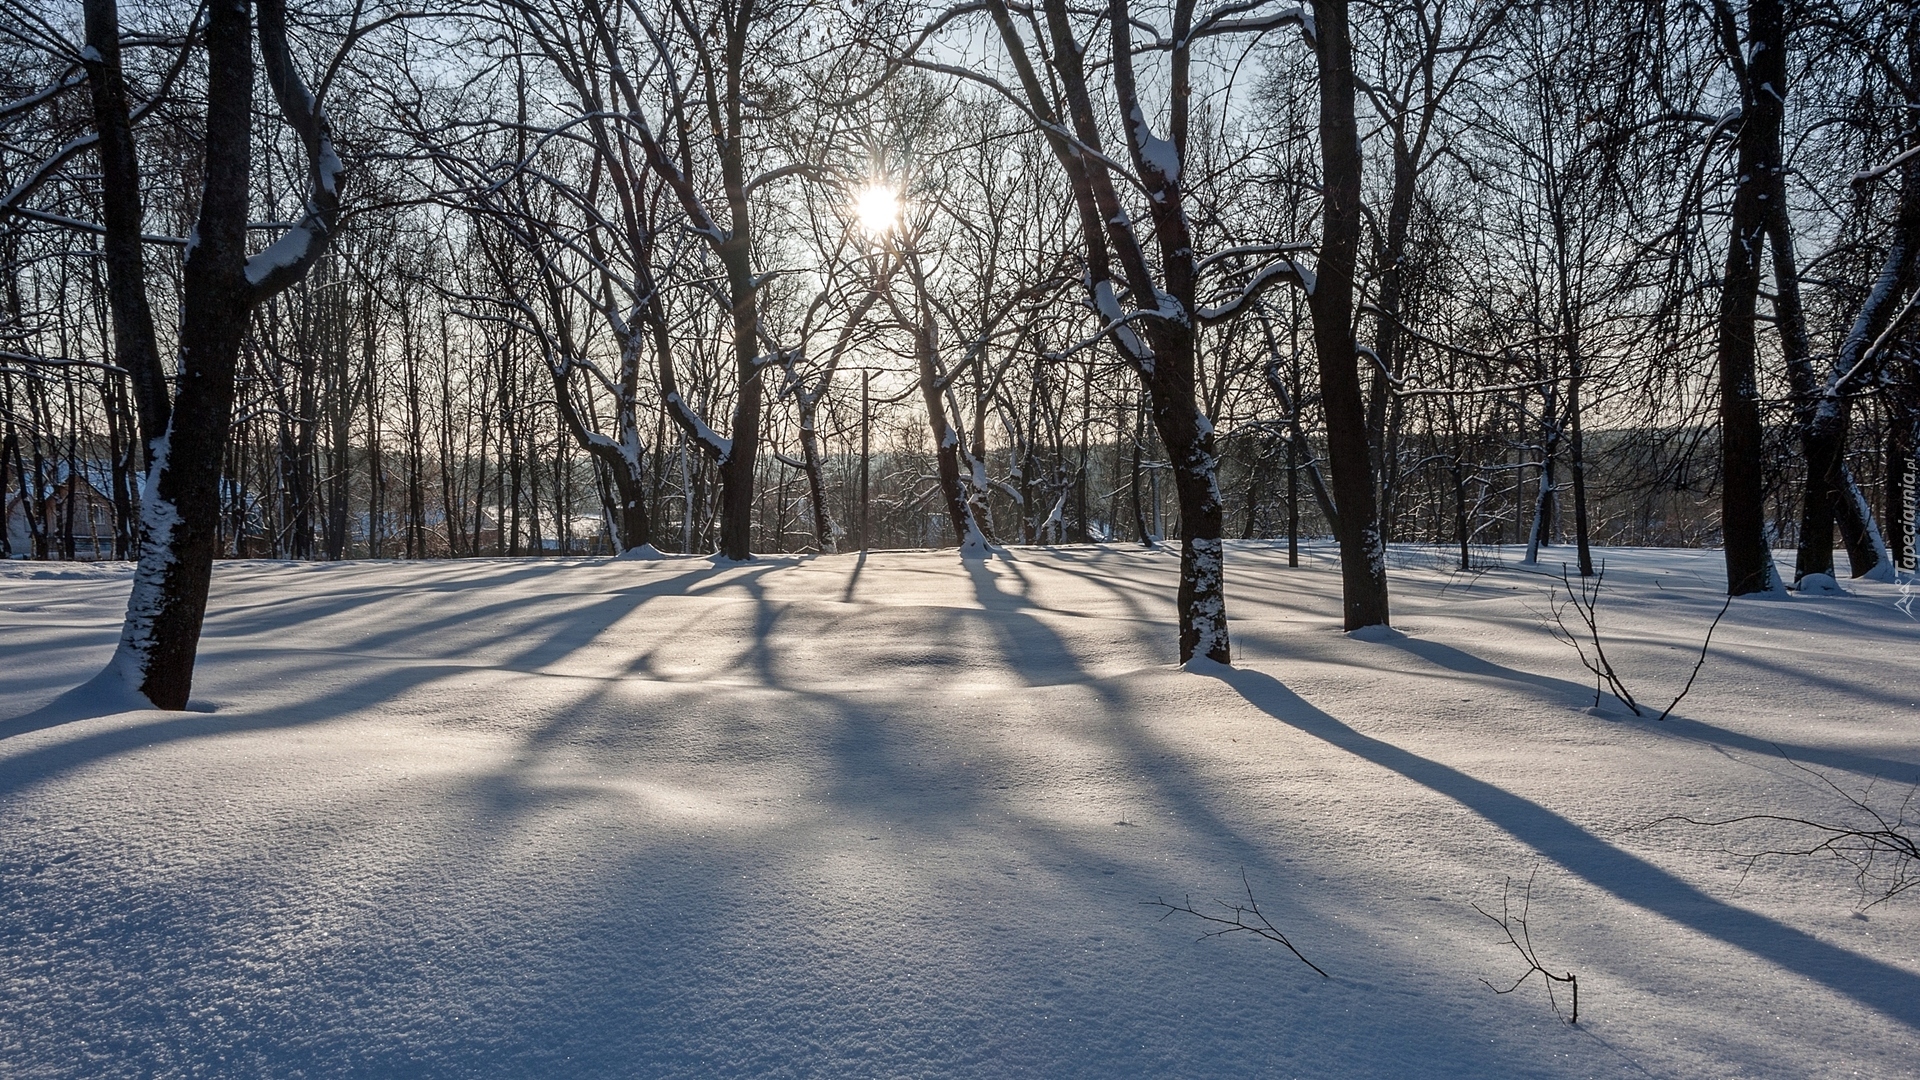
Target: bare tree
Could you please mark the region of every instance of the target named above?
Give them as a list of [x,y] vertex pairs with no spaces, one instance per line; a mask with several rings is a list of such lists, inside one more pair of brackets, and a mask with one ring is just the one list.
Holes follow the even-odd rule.
[[1784,185],[1777,182],[1770,201],[1777,207],[1769,219],[1783,286],[1781,296],[1789,301],[1784,321],[1794,368],[1801,442],[1808,476],[1803,494],[1796,578],[1833,571],[1833,524],[1838,520],[1848,541],[1853,575],[1889,576],[1893,563],[1865,498],[1845,459],[1854,397],[1876,383],[1902,328],[1920,301],[1920,16],[1909,10],[1901,17],[1890,14],[1883,23],[1830,19],[1827,26],[1889,86],[1902,114],[1894,155],[1884,164],[1859,170],[1853,182],[1863,188],[1897,174],[1899,185],[1880,263],[1841,337],[1825,377],[1816,376],[1806,356],[1804,317],[1799,306],[1790,227],[1786,219]]
[[121,639],[110,669],[159,708],[184,709],[208,596],[219,512],[218,483],[232,415],[236,362],[253,307],[304,277],[325,250],[338,215],[341,166],[324,112],[295,69],[286,33],[284,0],[258,0],[257,19],[261,60],[284,122],[298,134],[307,158],[309,179],[307,203],[299,222],[261,252],[247,256],[246,229],[251,205],[254,6],[243,2],[209,7],[205,39],[208,60],[204,184],[198,221],[185,265],[181,306],[179,388],[166,433],[156,443],[142,501],[141,550]]

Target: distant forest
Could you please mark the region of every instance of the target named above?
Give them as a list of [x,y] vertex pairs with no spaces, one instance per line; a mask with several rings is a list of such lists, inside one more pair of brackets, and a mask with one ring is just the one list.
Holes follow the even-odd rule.
[[166,0],[0,0],[0,470],[12,557],[142,559],[127,648],[198,626],[211,559],[685,552],[843,551],[859,547],[1161,541],[1180,546],[1182,654],[1228,659],[1220,542],[1235,537],[1331,536],[1340,544],[1348,628],[1387,622],[1386,542],[1525,545],[1569,544],[1584,573],[1594,544],[1722,545],[1732,593],[1773,591],[1836,566],[1883,577],[1912,564],[1920,374],[1920,15],[1908,4],[1830,0],[1142,2],[822,0],[252,0],[206,7]]

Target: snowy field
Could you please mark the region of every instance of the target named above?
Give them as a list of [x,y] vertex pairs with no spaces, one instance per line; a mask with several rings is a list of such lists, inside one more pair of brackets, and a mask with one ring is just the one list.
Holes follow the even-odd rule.
[[[951,551],[762,560],[740,567],[697,559],[220,565],[190,713],[121,712],[71,693],[109,658],[129,584],[125,567],[0,565],[0,1076],[813,1077],[1913,1077],[1920,1074],[1920,889],[1871,908],[1847,868],[1824,858],[1739,860],[1723,849],[1795,839],[1780,827],[1710,830],[1654,820],[1764,813],[1843,821],[1849,806],[1785,756],[1890,809],[1920,781],[1920,631],[1895,585],[1848,583],[1852,596],[1737,601],[1691,694],[1664,724],[1593,706],[1591,678],[1542,625],[1551,579],[1515,566],[1458,576],[1433,551],[1395,551],[1395,637],[1361,642],[1338,633],[1339,582],[1331,551],[1234,545],[1228,569],[1237,669],[1188,674],[1173,666],[1172,554],[1118,548],[1031,550],[964,567]],[[1681,686],[1722,598],[1719,552],[1609,550],[1600,619],[1610,657],[1656,712]],[[1558,1021],[1539,979],[1498,997],[1528,965],[1479,912],[1532,876],[1531,938],[1544,965],[1579,976],[1580,1025]],[[1330,979],[1250,934],[1200,940],[1203,923],[1143,903],[1236,897],[1244,876],[1267,915]]]

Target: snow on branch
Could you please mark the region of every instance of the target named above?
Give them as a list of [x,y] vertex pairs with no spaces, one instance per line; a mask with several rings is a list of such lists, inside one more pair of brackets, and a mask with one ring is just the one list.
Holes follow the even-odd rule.
[[1196,273],[1203,273],[1212,266],[1227,259],[1244,258],[1259,255],[1285,254],[1315,250],[1315,244],[1295,242],[1291,243],[1259,244],[1238,246],[1217,252],[1199,261],[1194,268]]
[[1144,317],[1159,317],[1159,309],[1138,309],[1132,312],[1125,311],[1114,291],[1110,280],[1102,279],[1092,283],[1089,288],[1096,310],[1106,322],[1096,333],[1056,354],[1055,359],[1063,358],[1110,336],[1132,360],[1140,364],[1151,364],[1152,352],[1128,324],[1134,319]]
[[1223,304],[1199,310],[1196,315],[1201,322],[1207,324],[1217,323],[1232,318],[1274,284],[1288,280],[1297,281],[1308,295],[1313,293],[1316,282],[1315,273],[1292,259],[1279,259],[1258,271],[1241,291]]
[[0,105],[0,122],[6,121],[17,115],[28,111],[86,82],[88,78],[86,72],[75,69],[70,71],[62,78],[37,90]]
[[1183,40],[1173,43],[1174,48],[1184,48],[1193,41],[1208,37],[1242,33],[1262,33],[1297,25],[1310,46],[1317,41],[1317,24],[1310,6],[1303,4],[1261,16],[1238,17],[1265,6],[1266,0],[1243,0],[1239,2],[1226,4],[1199,20]]
[[1854,185],[1863,185],[1888,175],[1908,162],[1920,156],[1920,144],[1902,152],[1886,162],[1857,173],[1850,179]]
[[90,133],[77,137],[64,144],[33,169],[0,199],[0,214],[17,213],[25,214],[20,205],[72,158],[98,143],[98,133]]
[[[57,215],[43,215],[25,210],[22,204],[70,160],[98,143],[98,133],[90,132],[64,144],[32,170],[0,199],[0,217],[15,214],[89,232],[103,233],[104,229],[82,221]],[[199,15],[183,39],[154,39],[151,44],[177,49],[176,53],[152,95],[128,114],[129,125],[137,125],[161,103],[169,98],[171,89],[193,52],[190,47],[198,37]],[[57,96],[71,85],[73,76],[69,75],[52,86],[0,106],[0,120],[8,119]],[[167,237],[143,237],[147,242],[185,244],[184,240]],[[89,47],[79,59],[88,64],[97,63],[99,54]],[[83,83],[93,76],[89,73],[78,80]],[[123,44],[136,42],[136,38],[129,38]],[[150,43],[141,38],[137,43]]]
[[[0,208],[0,213],[9,212],[22,218],[94,235],[106,235],[105,227],[97,223],[62,215],[20,207]],[[142,234],[141,240],[147,243],[185,247],[188,243],[186,238],[159,234]]]
[[342,170],[326,115],[296,71],[286,36],[284,0],[259,0],[257,7],[258,34],[263,65],[283,118],[301,137],[309,162],[310,188],[303,219],[266,248],[248,259],[244,273],[259,300],[278,293],[300,280],[325,251],[339,214],[339,181]]
[[1133,169],[1080,139],[1068,126],[1035,111],[1033,105],[1005,84],[987,75],[961,66],[909,57],[899,58],[898,65],[938,74],[944,74],[988,87],[1021,112],[1045,134],[1062,142],[1081,158],[1099,164],[1109,171],[1119,175],[1144,193],[1145,189]]
[[28,367],[57,368],[87,368],[124,376],[128,374],[125,369],[117,365],[79,358],[59,357],[25,353],[0,348],[0,361],[22,364]]
[[697,412],[687,405],[676,389],[664,395],[664,404],[670,415],[688,434],[690,438],[719,463],[724,463],[731,457],[732,441],[721,436],[711,428]]
[[797,162],[769,170],[751,178],[744,184],[744,192],[749,195],[762,186],[790,176],[798,175],[816,179],[820,172],[815,166],[804,162]]

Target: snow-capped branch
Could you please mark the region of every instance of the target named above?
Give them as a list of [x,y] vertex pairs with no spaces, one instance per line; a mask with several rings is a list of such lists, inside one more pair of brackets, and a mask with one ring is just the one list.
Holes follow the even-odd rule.
[[[0,218],[14,213],[24,217],[37,217],[24,209],[24,202],[73,158],[97,145],[100,139],[95,131],[66,142],[0,198]],[[140,43],[174,48],[176,52],[151,97],[128,112],[128,127],[136,125],[169,97],[171,89],[193,52],[190,47],[198,38],[198,19],[182,39],[162,38]],[[24,112],[57,96],[71,85],[74,76],[69,72],[58,82],[40,92],[22,97],[0,108],[0,121]],[[89,232],[103,232],[98,226],[59,215],[48,215],[38,219]],[[84,64],[98,64],[98,52],[90,48],[75,59]],[[185,243],[170,237],[142,237],[154,243]],[[78,76],[82,84],[92,77],[90,73]]]
[[74,157],[98,144],[97,133],[89,133],[68,141],[34,168],[0,199],[0,216],[12,213],[22,213],[21,204]]
[[245,275],[258,300],[277,294],[301,279],[326,250],[339,214],[341,161],[337,155],[326,114],[296,71],[286,35],[284,0],[259,0],[257,7],[258,35],[263,66],[284,120],[300,135],[309,163],[309,193],[301,223],[247,261]]
[[665,393],[663,403],[669,414],[698,446],[718,463],[724,463],[732,454],[732,441],[722,437],[710,427],[698,413],[685,403],[678,390]]
[[812,165],[804,162],[798,162],[772,169],[750,178],[745,185],[745,193],[750,194],[762,186],[790,176],[816,177],[820,171]]
[[[43,211],[19,207],[14,207],[9,212],[19,217],[65,228],[69,230],[104,236],[106,227],[98,223]],[[143,242],[161,245],[185,247],[189,244],[187,238],[158,234],[142,234],[141,238]]]
[[1202,323],[1213,324],[1232,318],[1274,284],[1289,280],[1297,282],[1306,293],[1312,295],[1315,285],[1315,278],[1312,271],[1292,260],[1282,259],[1271,263],[1255,274],[1237,295],[1220,305],[1201,309],[1194,314]]
[[1888,175],[1907,163],[1920,157],[1920,144],[1916,144],[1885,162],[1854,174],[1850,181],[1856,185],[1864,185]]
[[1099,164],[1112,173],[1119,175],[1137,188],[1144,189],[1133,169],[1082,140],[1069,128],[1036,112],[1030,104],[1002,82],[980,72],[959,66],[914,58],[902,58],[901,65],[920,70],[947,75],[988,87],[1020,111],[1046,135],[1059,139],[1085,160]]
[[1184,47],[1192,41],[1208,37],[1245,33],[1262,33],[1297,25],[1309,45],[1315,44],[1317,36],[1317,28],[1313,12],[1308,5],[1301,5],[1263,16],[1240,18],[1232,17],[1265,5],[1260,2],[1228,4],[1200,20],[1183,40],[1175,43],[1175,47]]
[[0,105],[0,123],[33,109],[87,82],[88,76],[85,71],[75,68],[70,70],[59,79],[37,90]]
[[1316,245],[1309,243],[1283,243],[1244,245],[1219,251],[1199,261],[1194,268],[1196,274],[1201,274],[1214,265],[1228,259],[1262,255],[1285,254],[1315,250]]
[[86,368],[121,375],[129,374],[123,367],[103,362],[78,358],[47,356],[0,349],[0,361],[23,364],[31,368]]

